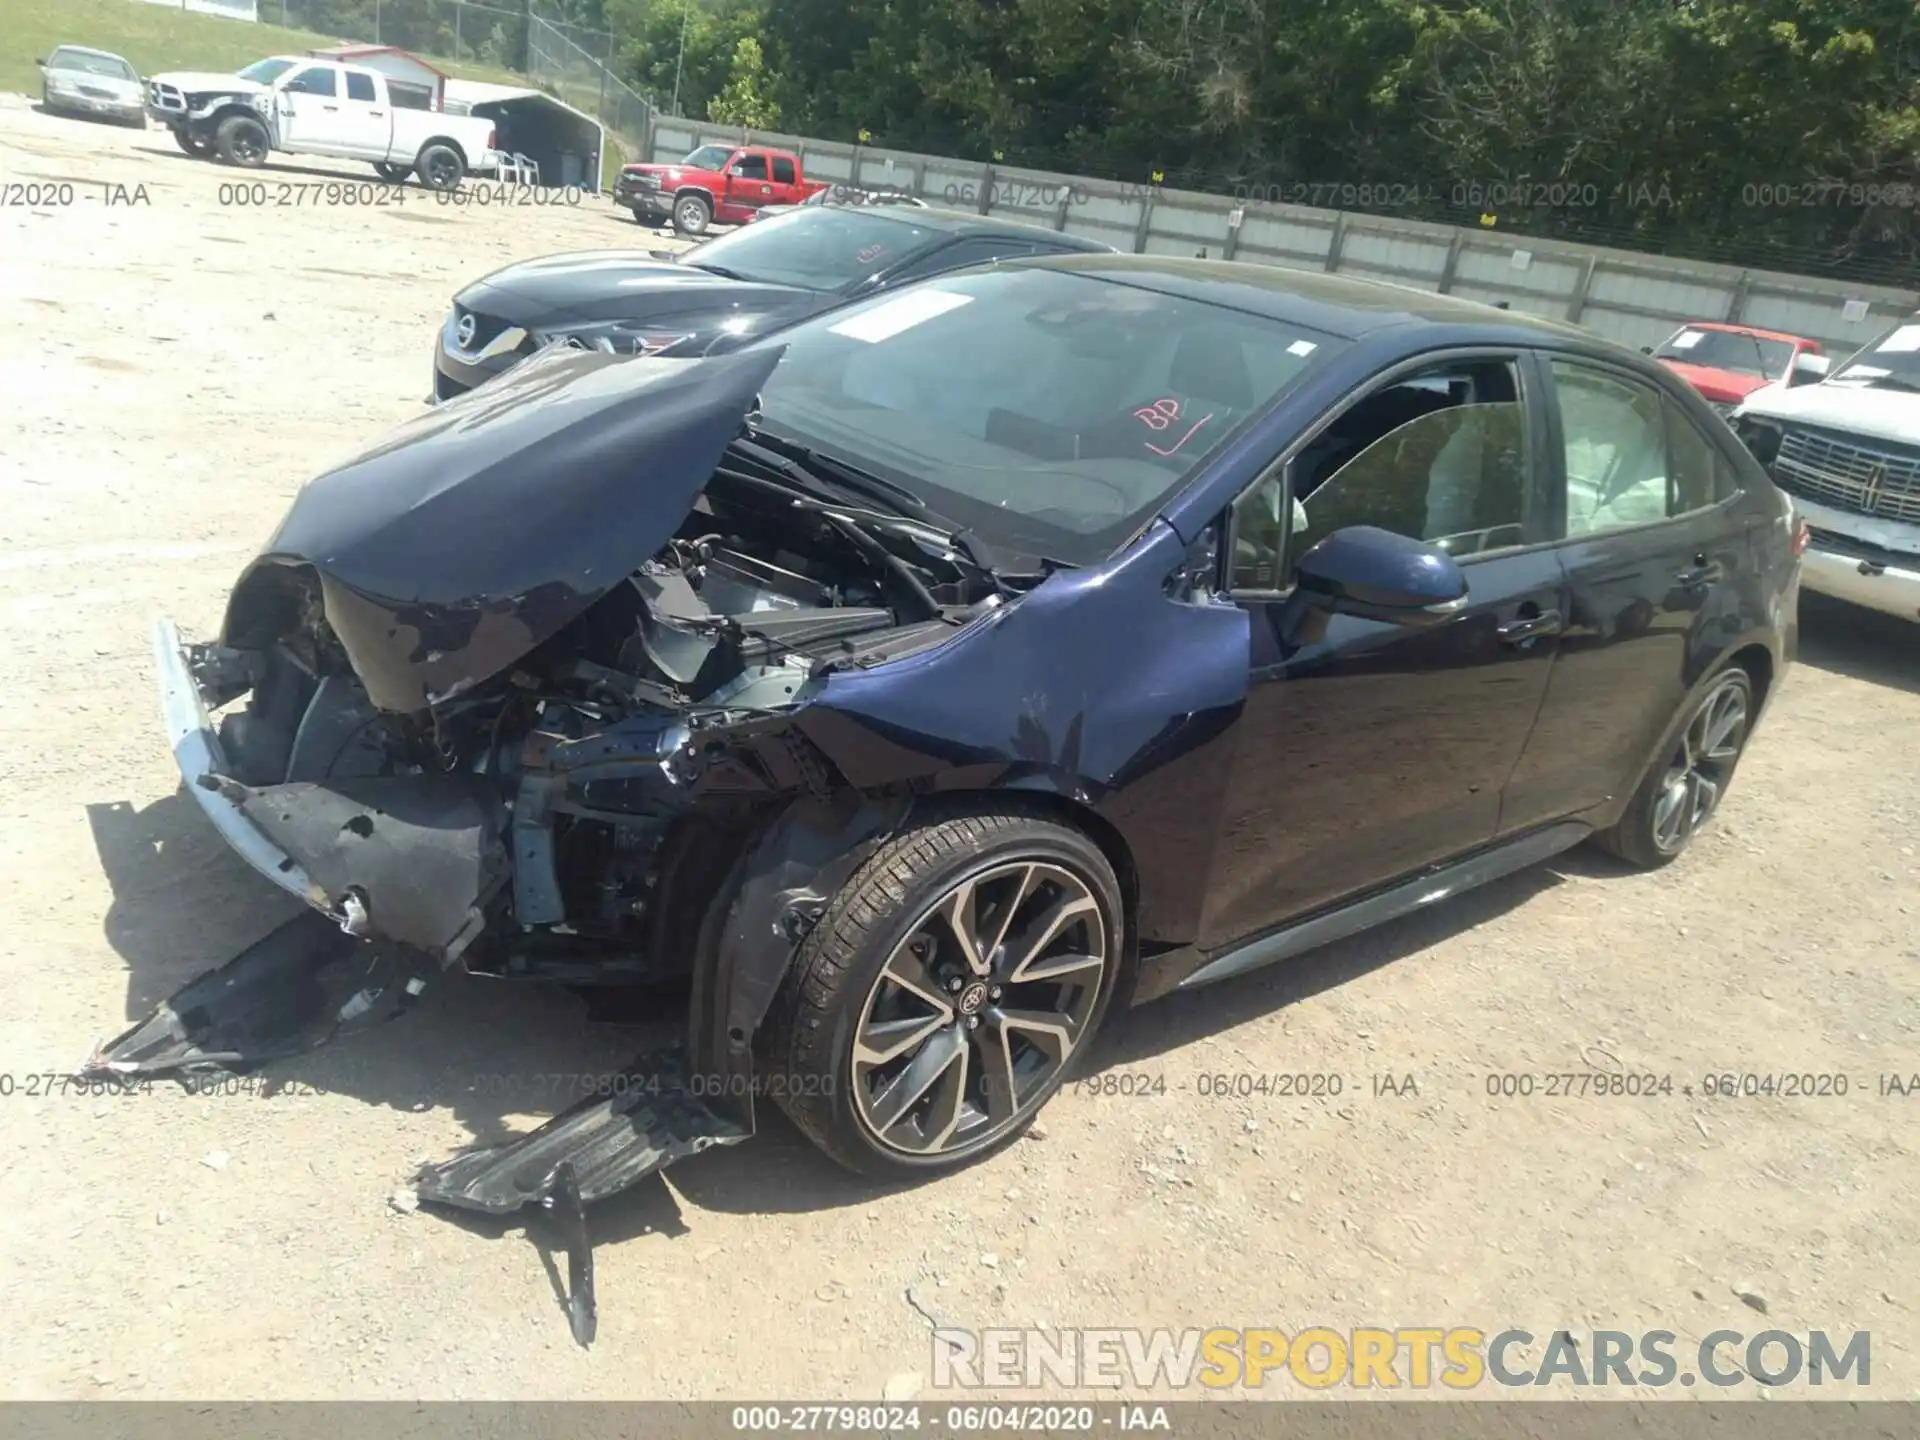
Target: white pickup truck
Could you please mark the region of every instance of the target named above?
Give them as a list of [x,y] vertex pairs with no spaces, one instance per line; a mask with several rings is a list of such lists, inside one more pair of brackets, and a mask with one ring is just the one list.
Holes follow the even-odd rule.
[[1804,561],[1803,588],[1912,621],[1920,621],[1920,314],[1888,328],[1817,383],[1793,388],[1777,383],[1752,391],[1732,417],[1733,427],[1794,501],[1811,534]]
[[439,190],[454,190],[466,174],[496,170],[494,126],[488,120],[435,110],[432,95],[423,88],[395,82],[377,70],[313,58],[278,56],[261,60],[232,75],[174,71],[149,77],[146,113],[168,127],[186,153],[251,168],[262,165],[270,151],[368,160],[384,178],[397,181],[415,173],[424,185]]

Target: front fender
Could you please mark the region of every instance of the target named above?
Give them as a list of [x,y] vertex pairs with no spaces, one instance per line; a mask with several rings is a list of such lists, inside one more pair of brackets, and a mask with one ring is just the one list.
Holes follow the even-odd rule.
[[1187,943],[1196,932],[1231,760],[1229,733],[1245,699],[1249,680],[1250,628],[1246,611],[1220,598],[1182,598],[1168,580],[1189,563],[1188,547],[1170,526],[1158,522],[1127,554],[1099,569],[1058,573],[1022,598],[930,649],[869,669],[832,673],[795,722],[854,788],[868,794],[902,786],[924,792],[1024,788],[1051,791],[1100,814],[1123,838],[1141,878],[1137,931],[1145,942]]

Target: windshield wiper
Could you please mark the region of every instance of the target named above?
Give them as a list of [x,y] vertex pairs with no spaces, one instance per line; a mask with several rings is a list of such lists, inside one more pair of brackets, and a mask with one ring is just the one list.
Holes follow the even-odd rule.
[[699,268],[720,277],[744,283],[754,283],[749,277],[726,267],[690,258],[680,262],[692,268]]
[[908,488],[848,462],[764,430],[755,429],[748,443],[809,469],[818,477],[897,511],[921,518],[931,518],[933,513],[922,498]]
[[983,542],[970,529],[949,529],[950,522],[934,513],[914,492],[884,478],[790,440],[755,430],[730,445],[729,449],[744,458],[795,481],[815,497],[854,495],[880,504],[911,522],[909,528],[924,536],[927,530],[998,586],[1001,578]]

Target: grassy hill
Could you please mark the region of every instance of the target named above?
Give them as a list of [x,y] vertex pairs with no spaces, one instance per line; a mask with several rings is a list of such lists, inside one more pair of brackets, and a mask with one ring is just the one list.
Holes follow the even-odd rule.
[[[0,31],[0,89],[39,94],[41,76],[34,62],[62,43],[85,45],[123,55],[144,75],[164,70],[235,71],[255,60],[277,53],[299,54],[361,37],[330,37],[295,29],[205,15],[136,0],[6,0]],[[501,69],[440,57],[423,56],[446,73],[464,78],[507,84],[526,84],[525,78]]]

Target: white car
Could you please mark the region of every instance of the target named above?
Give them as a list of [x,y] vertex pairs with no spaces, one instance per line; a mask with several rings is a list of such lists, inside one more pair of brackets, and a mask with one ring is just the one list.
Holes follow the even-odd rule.
[[390,181],[415,173],[423,184],[438,190],[454,190],[465,175],[497,168],[494,125],[489,120],[435,110],[429,91],[394,81],[375,69],[310,58],[278,56],[261,60],[232,75],[172,71],[149,78],[146,112],[166,125],[186,152],[249,168],[261,166],[271,151],[364,160]]
[[145,92],[136,69],[122,56],[86,47],[63,44],[37,63],[43,72],[42,106],[47,112],[101,116],[126,124],[145,128]]
[[1804,588],[1920,623],[1920,315],[1886,330],[1817,383],[1792,388],[1778,383],[1753,392],[1734,414],[1731,424],[1787,493],[1812,532],[1802,574]]

